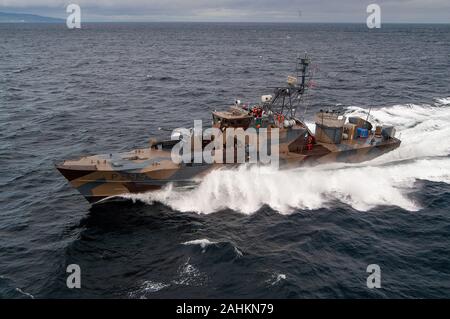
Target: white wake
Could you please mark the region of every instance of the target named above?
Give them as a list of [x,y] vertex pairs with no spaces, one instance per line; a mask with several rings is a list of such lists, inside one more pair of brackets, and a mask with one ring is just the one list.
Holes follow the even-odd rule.
[[[433,105],[399,105],[371,110],[370,121],[374,123],[392,124],[397,128],[397,136],[403,141],[399,148],[369,162],[358,164],[332,164],[315,167],[280,171],[267,167],[250,167],[242,166],[235,170],[220,170],[212,172],[204,178],[198,187],[186,191],[168,187],[160,191],[128,196],[126,197],[150,203],[160,202],[178,211],[192,211],[200,213],[211,213],[227,208],[247,214],[251,214],[266,204],[280,213],[289,213],[297,209],[316,209],[329,206],[336,200],[348,204],[357,210],[364,211],[380,205],[394,205],[410,211],[420,210],[421,206],[407,195],[416,189],[416,181],[420,179],[438,182],[450,183],[450,98],[437,99]],[[347,114],[367,116],[367,110],[356,107],[348,107]]]

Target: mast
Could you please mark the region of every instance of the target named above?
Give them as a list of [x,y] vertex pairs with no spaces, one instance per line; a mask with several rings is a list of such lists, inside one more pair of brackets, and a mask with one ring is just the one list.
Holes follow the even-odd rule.
[[297,68],[300,67],[301,69],[301,82],[300,86],[302,89],[302,94],[304,91],[306,86],[307,68],[309,67],[310,61],[309,56],[308,58],[307,53],[305,53],[305,57],[304,58],[300,58],[298,63]]
[[307,86],[307,80],[310,76],[309,71],[310,60],[306,52],[304,57],[297,56],[296,67],[296,76],[288,76],[287,82],[287,86],[277,87],[274,88],[274,96],[270,102],[265,103],[264,108],[265,106],[266,111],[271,111],[275,114],[283,115],[286,118],[294,118],[297,108],[302,103],[302,98],[306,92]]

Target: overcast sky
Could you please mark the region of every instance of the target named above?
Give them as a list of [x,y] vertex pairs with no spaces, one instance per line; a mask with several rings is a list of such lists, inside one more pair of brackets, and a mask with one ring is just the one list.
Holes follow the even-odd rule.
[[257,22],[261,21],[280,22],[356,22],[365,23],[367,15],[366,10],[367,4],[376,3],[380,5],[382,22],[450,23],[450,0],[305,0],[0,0],[0,11],[9,12],[29,13],[62,18],[66,18],[65,7],[70,3],[77,3],[81,8],[83,21],[215,21],[219,22],[228,21],[246,21]]

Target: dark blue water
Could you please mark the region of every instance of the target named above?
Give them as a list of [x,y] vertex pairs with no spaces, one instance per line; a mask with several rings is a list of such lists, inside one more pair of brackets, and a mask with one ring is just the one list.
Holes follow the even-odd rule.
[[[450,48],[450,25],[384,25],[378,30],[368,30],[364,25],[328,24],[84,24],[81,30],[67,30],[64,25],[0,24],[0,298],[89,297],[146,298],[175,297],[371,298],[376,297],[411,298],[450,297]],[[194,119],[210,120],[210,110],[228,107],[236,98],[253,102],[271,91],[265,87],[279,85],[294,70],[296,54],[308,51],[315,64],[316,88],[309,94],[307,120],[321,107],[341,105],[348,113],[363,114],[372,106],[371,120],[395,124],[403,142],[399,149],[370,163],[281,172],[251,169],[211,174],[196,190],[170,190],[136,197],[135,202],[107,203],[92,208],[55,170],[52,162],[81,155],[122,151],[146,145],[150,136],[164,134],[157,127],[191,127]],[[79,264],[82,271],[82,289],[69,290],[66,286],[66,268],[70,264]],[[378,263],[382,272],[382,288],[373,290],[366,288],[366,266]]]

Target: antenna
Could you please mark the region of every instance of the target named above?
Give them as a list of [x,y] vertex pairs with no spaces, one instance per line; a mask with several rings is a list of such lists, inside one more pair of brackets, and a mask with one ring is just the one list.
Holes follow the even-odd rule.
[[310,76],[308,72],[308,68],[310,64],[310,60],[306,52],[303,58],[298,54],[296,62],[296,77],[288,75],[287,86],[275,87],[275,89],[273,98],[266,107],[275,113],[283,114],[286,118],[286,116],[293,118],[299,105],[303,102],[303,97],[307,88],[306,81]]
[[368,121],[372,107],[373,106],[370,106],[369,111],[366,118],[366,122],[368,122]]

